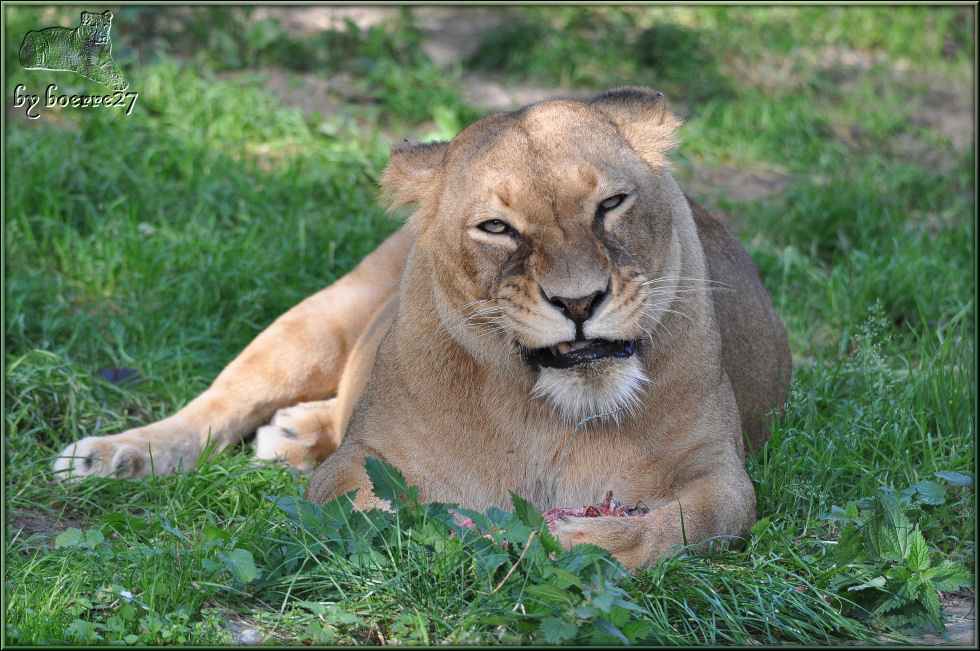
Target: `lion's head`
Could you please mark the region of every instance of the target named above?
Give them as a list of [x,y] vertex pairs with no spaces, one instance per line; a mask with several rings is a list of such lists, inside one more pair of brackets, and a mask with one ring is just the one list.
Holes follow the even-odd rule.
[[412,219],[417,230],[416,250],[430,268],[437,312],[445,330],[482,365],[529,377],[532,395],[551,404],[559,416],[571,422],[600,413],[629,413],[648,381],[646,361],[655,349],[659,330],[678,292],[684,271],[677,242],[676,217],[688,209],[682,193],[667,170],[666,152],[672,147],[678,120],[667,111],[662,94],[648,89],[629,87],[608,91],[588,103],[566,100],[547,101],[513,112],[485,117],[468,127],[449,143],[396,144],[382,182],[392,205],[418,204]]
[[96,44],[105,44],[109,42],[109,33],[113,16],[112,12],[108,10],[100,14],[89,12],[81,11],[81,26],[88,29],[88,35],[85,41]]

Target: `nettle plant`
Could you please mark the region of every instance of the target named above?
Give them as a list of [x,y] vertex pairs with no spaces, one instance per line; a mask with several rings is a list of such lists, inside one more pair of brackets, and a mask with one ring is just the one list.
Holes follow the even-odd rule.
[[[321,505],[294,496],[271,498],[287,515],[289,533],[277,541],[278,558],[270,560],[269,585],[282,584],[286,575],[301,576],[303,564],[330,564],[339,577],[329,584],[306,585],[290,580],[294,596],[316,595],[317,601],[299,600],[295,603],[331,623],[332,631],[318,624],[309,634],[330,643],[341,630],[337,624],[357,624],[357,618],[337,619],[339,604],[366,585],[374,586],[369,597],[382,605],[394,625],[388,632],[398,638],[400,620],[388,607],[413,603],[428,603],[437,607],[440,599],[470,601],[483,629],[497,627],[499,642],[518,642],[528,637],[552,644],[567,642],[625,644],[662,639],[645,609],[634,602],[619,581],[629,574],[604,549],[584,544],[566,552],[550,533],[545,517],[527,501],[512,493],[513,514],[492,507],[483,514],[442,503],[420,503],[418,487],[410,487],[397,469],[379,460],[367,459],[366,468],[377,496],[390,502],[391,510],[352,511],[353,493]],[[473,523],[460,524],[454,513],[469,519]]]
[[[834,506],[827,518],[839,522],[842,528],[833,554],[840,570],[831,582],[831,588],[848,595],[852,614],[868,618],[874,626],[888,625],[900,631],[909,631],[918,626],[944,633],[946,628],[937,591],[952,591],[973,585],[973,577],[967,569],[949,559],[937,559],[938,553],[930,548],[920,524],[912,524],[909,514],[921,516],[924,508],[941,506],[946,503],[947,490],[943,484],[924,479],[901,491],[883,488],[872,499],[850,502],[843,508]],[[950,471],[939,471],[933,476],[954,487],[973,485],[973,477]]]

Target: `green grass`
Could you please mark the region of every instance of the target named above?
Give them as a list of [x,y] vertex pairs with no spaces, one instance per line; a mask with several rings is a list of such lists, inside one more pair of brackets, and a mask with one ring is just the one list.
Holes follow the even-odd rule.
[[[282,643],[529,643],[820,643],[871,638],[928,605],[922,592],[902,592],[904,567],[915,564],[871,544],[845,555],[835,544],[877,520],[889,494],[925,541],[933,569],[946,559],[975,570],[975,187],[973,147],[957,147],[949,125],[972,77],[971,7],[500,8],[509,18],[463,65],[446,72],[427,59],[410,12],[374,28],[290,38],[276,21],[255,22],[235,10],[212,7],[173,12],[124,6],[113,21],[113,54],[141,95],[131,116],[107,110],[45,110],[36,122],[13,117],[6,122],[5,265],[5,514],[8,521],[4,632],[6,643],[226,644],[244,626]],[[247,446],[219,455],[190,472],[138,481],[91,480],[64,487],[50,474],[54,454],[80,436],[111,433],[164,416],[198,394],[249,340],[288,307],[343,274],[398,225],[377,204],[376,182],[394,138],[451,134],[482,111],[462,101],[460,75],[474,70],[505,83],[603,88],[631,82],[661,87],[686,122],[674,160],[681,186],[696,184],[704,172],[777,173],[786,181],[775,193],[740,202],[726,196],[742,177],[701,197],[735,223],[787,328],[795,360],[791,399],[768,445],[747,464],[757,493],[760,522],[743,544],[705,556],[684,555],[628,577],[599,549],[553,554],[528,509],[489,514],[496,541],[446,526],[444,508],[406,506],[394,514],[362,514],[298,503],[306,478],[279,466],[252,464]],[[35,92],[53,82],[65,93],[100,91],[75,75],[21,70],[15,53],[26,30],[78,21],[76,10],[6,8],[8,102],[18,82]],[[265,89],[271,73],[346,78],[335,111],[304,114]],[[114,386],[98,374],[113,367],[137,370],[143,382]],[[880,618],[863,611],[891,591],[906,600]],[[861,587],[877,571],[884,587]]]

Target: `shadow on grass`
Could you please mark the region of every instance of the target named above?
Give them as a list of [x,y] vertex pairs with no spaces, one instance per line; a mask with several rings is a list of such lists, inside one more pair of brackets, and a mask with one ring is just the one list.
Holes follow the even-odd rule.
[[552,12],[524,12],[508,24],[486,35],[476,50],[466,59],[465,64],[469,69],[498,72],[527,81],[553,85],[606,87],[626,83],[651,86],[664,90],[674,99],[693,100],[732,95],[732,87],[719,71],[715,56],[707,44],[710,36],[694,28],[662,22],[639,28],[630,14],[619,12],[577,12],[569,15]]

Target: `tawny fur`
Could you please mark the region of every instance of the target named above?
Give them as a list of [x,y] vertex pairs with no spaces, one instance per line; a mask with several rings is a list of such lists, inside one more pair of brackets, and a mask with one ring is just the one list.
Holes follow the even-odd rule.
[[[259,455],[303,466],[324,459],[309,480],[306,496],[319,502],[358,488],[358,506],[385,506],[371,494],[364,457],[374,456],[396,465],[425,498],[473,508],[508,507],[512,490],[542,508],[600,503],[610,489],[621,503],[642,503],[651,510],[645,516],[564,519],[557,532],[565,547],[586,541],[609,548],[628,568],[650,566],[674,545],[745,534],[755,518],[755,496],[744,466],[744,436],[756,450],[768,439],[768,422],[786,398],[791,364],[785,333],[744,249],[708,212],[684,196],[671,175],[667,159],[679,121],[667,111],[662,96],[648,89],[622,88],[605,93],[589,104],[561,99],[482,119],[447,143],[395,145],[382,183],[392,205],[417,205],[411,221],[343,279],[288,312],[268,328],[219,377],[211,388],[169,419],[115,436],[84,439],[64,452],[55,467],[73,476],[95,474],[146,475],[152,461],[157,473],[195,464],[208,437],[221,448],[252,432],[282,408],[301,403],[259,431]],[[636,342],[635,354],[566,369],[538,369],[520,352],[572,341],[575,337]],[[597,297],[586,320],[576,324],[561,305],[581,305],[582,297]],[[487,232],[481,225],[494,220],[507,224],[507,233]],[[598,217],[601,202],[623,196],[619,204]]]

